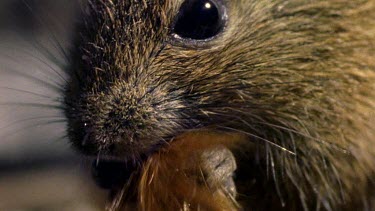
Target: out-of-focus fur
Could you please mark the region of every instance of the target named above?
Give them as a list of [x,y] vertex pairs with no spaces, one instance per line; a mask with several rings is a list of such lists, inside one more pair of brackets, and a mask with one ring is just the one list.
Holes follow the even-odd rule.
[[[153,210],[157,211],[170,210],[233,210],[238,209],[240,205],[217,183],[212,188],[205,182],[206,176],[203,169],[202,156],[203,153],[218,146],[234,147],[246,138],[242,135],[221,133],[217,134],[207,131],[202,131],[185,134],[172,141],[170,145],[149,158],[141,168],[139,174],[135,176],[126,184],[124,189],[120,189],[116,196],[114,201],[109,205],[108,210],[135,209],[134,207],[130,208],[126,198],[130,196],[136,192],[136,207],[140,210]],[[135,184],[135,190],[130,190],[132,184]]]
[[[72,78],[66,93],[66,113],[70,122],[69,135],[73,143],[84,152],[128,160],[139,160],[140,156],[154,152],[156,146],[160,147],[162,140],[177,136],[193,129],[233,132],[247,136],[245,147],[234,150],[239,167],[237,175],[238,200],[245,207],[256,210],[273,209],[298,210],[328,210],[375,209],[375,130],[375,0],[317,0],[313,1],[301,0],[278,1],[262,0],[240,0],[224,1],[228,11],[228,23],[223,33],[215,39],[202,45],[187,45],[171,40],[170,31],[182,0],[112,0],[91,0],[78,38],[71,68]],[[202,203],[209,210],[218,210],[216,202],[206,204],[206,200],[217,200],[204,189],[192,194],[193,183],[177,180],[168,185],[164,180],[173,177],[178,165],[190,164],[186,158],[195,153],[196,143],[169,153],[162,150],[149,158],[143,166],[139,186],[140,209],[150,210],[160,202],[160,209],[175,209],[185,200]],[[214,140],[203,135],[201,141]]]

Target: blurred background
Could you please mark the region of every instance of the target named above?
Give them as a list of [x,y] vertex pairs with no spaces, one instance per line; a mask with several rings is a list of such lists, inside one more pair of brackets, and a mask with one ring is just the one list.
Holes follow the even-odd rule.
[[74,23],[78,16],[78,0],[0,0],[0,7],[0,211],[31,210],[102,210],[106,193],[96,187],[91,178],[90,171],[91,163],[78,155],[71,148],[65,136],[66,124],[62,109],[58,108],[62,95],[61,90],[67,77],[64,68],[66,68],[66,59],[63,51],[67,51],[71,42]]

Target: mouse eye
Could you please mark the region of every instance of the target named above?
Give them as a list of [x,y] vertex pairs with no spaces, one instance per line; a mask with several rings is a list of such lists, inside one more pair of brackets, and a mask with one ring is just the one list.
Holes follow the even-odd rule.
[[221,0],[186,0],[182,5],[180,9],[179,14],[175,23],[174,30],[174,36],[178,38],[196,40],[206,40],[214,37],[220,33],[223,29],[225,25],[226,19],[225,8]]

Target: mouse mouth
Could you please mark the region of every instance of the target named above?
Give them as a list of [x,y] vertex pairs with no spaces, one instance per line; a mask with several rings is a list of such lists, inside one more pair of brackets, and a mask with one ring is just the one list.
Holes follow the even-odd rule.
[[[204,129],[188,130],[179,134],[172,136],[164,138],[163,140],[155,139],[151,141],[142,140],[135,140],[130,144],[124,145],[123,142],[117,142],[110,145],[104,149],[99,149],[97,153],[92,154],[90,155],[100,160],[128,162],[137,163],[142,161],[146,159],[155,153],[168,151],[171,145],[176,145],[182,144],[181,148],[189,148],[193,149],[199,146],[215,146],[222,145],[230,147],[243,140],[247,138],[242,134],[225,131],[219,131],[212,128],[206,128]],[[153,143],[148,145],[136,144],[138,143]],[[191,140],[188,142],[184,141],[186,140]]]
[[99,145],[97,152],[93,154],[97,159],[112,160],[116,160],[130,162],[138,162],[143,160],[152,154],[169,145],[169,142],[174,139],[173,136],[172,138],[154,139],[150,138],[134,139],[130,142],[129,139],[118,140],[104,147]]
[[[94,157],[98,159],[110,160],[133,161],[140,160],[168,145],[167,144],[180,134],[173,134],[161,136],[161,133],[153,132],[150,128],[132,131],[128,130],[119,132],[118,131],[114,132],[103,131],[84,123],[83,126],[71,126],[70,135],[72,142],[76,149],[85,155],[90,157]],[[73,121],[72,120],[71,125],[83,125]]]

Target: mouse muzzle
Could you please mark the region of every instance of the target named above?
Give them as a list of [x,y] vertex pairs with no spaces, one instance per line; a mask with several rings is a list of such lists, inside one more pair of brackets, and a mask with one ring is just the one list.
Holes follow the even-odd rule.
[[105,89],[100,89],[82,90],[78,97],[72,97],[69,101],[68,105],[69,132],[74,144],[81,150],[88,154],[99,154],[103,156],[111,156],[119,158],[137,157],[154,150],[165,143],[178,132],[190,127],[189,122],[185,122],[181,109],[185,106],[183,101],[179,97],[181,93],[177,91],[172,91],[168,84],[159,84],[155,82],[150,83],[138,76],[137,79],[121,80],[109,83]]

